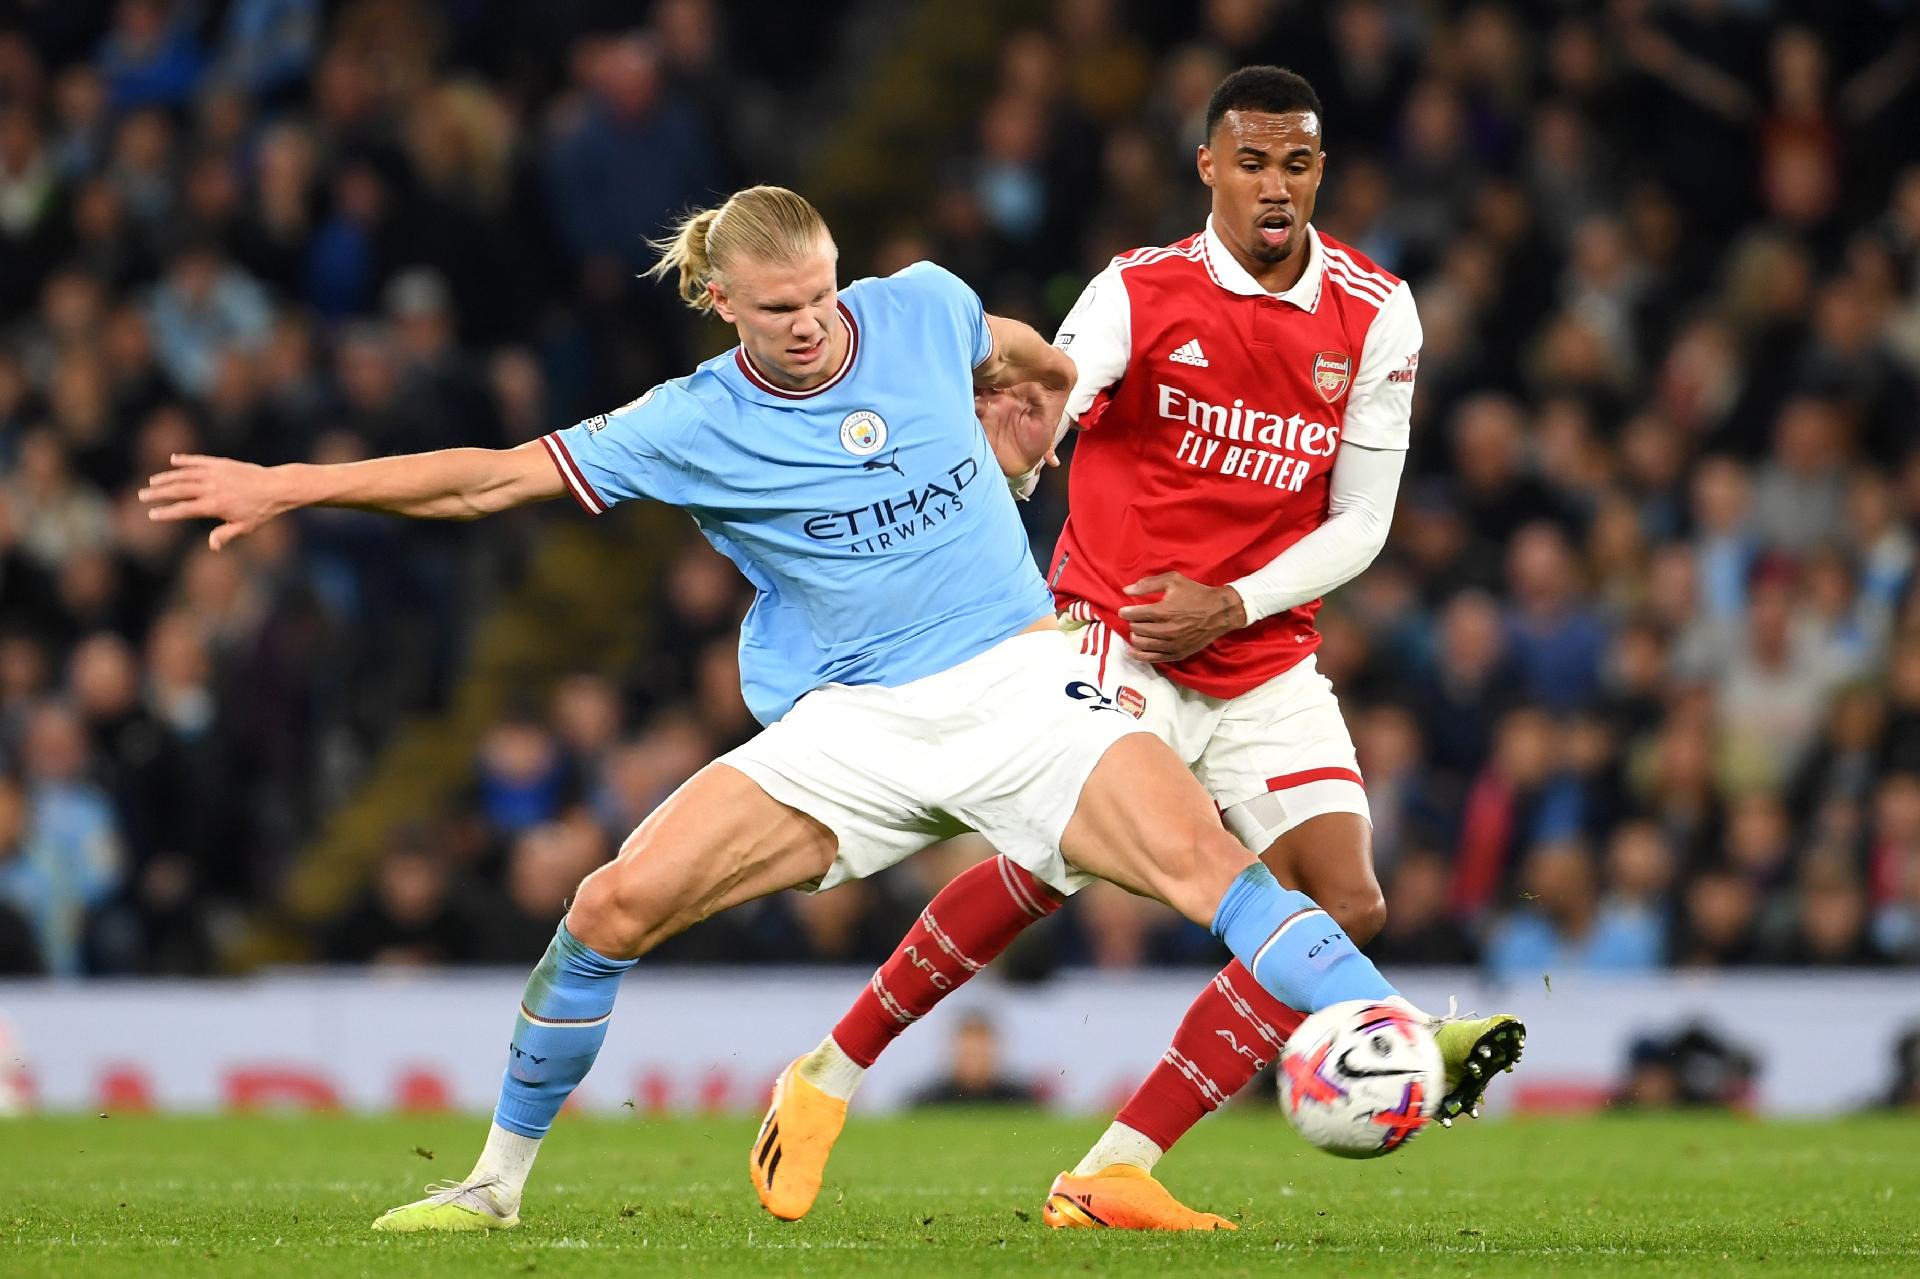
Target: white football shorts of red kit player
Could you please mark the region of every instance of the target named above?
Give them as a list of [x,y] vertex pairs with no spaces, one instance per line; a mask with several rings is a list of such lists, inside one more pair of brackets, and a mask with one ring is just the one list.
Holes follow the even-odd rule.
[[1078,694],[1133,718],[1168,744],[1212,797],[1228,830],[1256,855],[1306,820],[1328,813],[1354,813],[1370,820],[1370,811],[1352,740],[1332,687],[1311,656],[1245,693],[1229,698],[1212,696],[1180,684],[1132,653],[1124,640],[1098,619],[1084,625],[1064,612],[1060,618],[1075,646],[1082,687]]

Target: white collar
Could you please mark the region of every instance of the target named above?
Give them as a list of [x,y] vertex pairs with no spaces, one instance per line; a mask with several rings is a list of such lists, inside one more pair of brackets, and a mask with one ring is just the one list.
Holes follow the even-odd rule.
[[1213,219],[1209,214],[1202,239],[1203,254],[1210,273],[1217,284],[1233,293],[1244,296],[1266,296],[1290,303],[1309,313],[1317,309],[1324,269],[1324,257],[1317,232],[1310,223],[1305,226],[1306,250],[1308,254],[1306,269],[1296,284],[1281,292],[1269,293],[1237,261],[1215,231]]

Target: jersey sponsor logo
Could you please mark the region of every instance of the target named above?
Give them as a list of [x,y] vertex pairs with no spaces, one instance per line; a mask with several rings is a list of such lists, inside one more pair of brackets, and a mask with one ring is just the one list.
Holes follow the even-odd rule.
[[1191,339],[1180,346],[1167,357],[1173,362],[1202,368],[1209,367],[1209,363],[1197,339]]
[[1346,390],[1351,377],[1352,361],[1350,354],[1336,352],[1320,352],[1315,355],[1312,366],[1312,379],[1316,388],[1328,403],[1336,402]]
[[817,513],[804,519],[803,532],[813,541],[841,543],[858,555],[893,549],[924,533],[929,533],[965,507],[961,494],[978,476],[979,463],[969,456],[947,469],[940,479],[910,488],[906,493],[847,510]]
[[1176,449],[1175,460],[1291,492],[1301,492],[1313,469],[1310,459],[1332,457],[1337,451],[1341,426],[1308,419],[1304,414],[1283,415],[1247,407],[1240,398],[1227,407],[1197,399],[1176,386],[1157,384],[1159,414],[1163,419],[1188,425]]
[[1171,421],[1182,422],[1199,432],[1233,442],[1254,443],[1308,457],[1331,457],[1337,451],[1340,426],[1307,419],[1304,414],[1283,415],[1246,407],[1244,400],[1236,398],[1230,406],[1213,404],[1191,396],[1179,387],[1162,384],[1157,386],[1159,415]]
[[1403,366],[1388,373],[1387,381],[1394,383],[1412,384],[1416,378],[1419,356],[1418,351],[1407,356]]
[[905,472],[899,465],[897,460],[898,450],[897,447],[883,459],[877,458],[867,460],[862,463],[862,469],[867,472],[875,472],[887,470],[891,470],[905,478]]
[[1115,701],[1117,708],[1136,719],[1142,718],[1146,702],[1144,694],[1129,686],[1122,685],[1116,690]]
[[858,410],[845,417],[840,426],[840,437],[843,447],[851,454],[857,457],[864,457],[872,455],[885,445],[888,435],[887,423],[876,413],[869,410]]

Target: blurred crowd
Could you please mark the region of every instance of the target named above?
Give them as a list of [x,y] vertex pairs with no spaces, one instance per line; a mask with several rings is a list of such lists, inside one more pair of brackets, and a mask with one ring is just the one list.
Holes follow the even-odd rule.
[[477,610],[519,571],[536,512],[462,529],[329,511],[280,522],[219,556],[204,548],[204,528],[150,522],[134,494],[175,453],[211,451],[256,462],[333,461],[446,446],[513,444],[632,396],[688,363],[691,333],[658,292],[636,280],[648,236],[746,170],[785,175],[778,93],[804,94],[835,24],[769,4],[659,0],[636,28],[632,6],[576,2],[377,0],[11,0],[0,4],[0,971],[208,972],[251,908],[270,898],[327,812],[352,793],[396,724],[444,705]]
[[[932,256],[975,284],[991,308],[1050,328],[1112,253],[1190,235],[1207,209],[1191,160],[1211,87],[1235,65],[1276,61],[1310,77],[1326,105],[1327,174],[1315,223],[1411,281],[1425,330],[1410,467],[1387,552],[1327,605],[1320,661],[1342,698],[1365,772],[1390,919],[1372,949],[1383,962],[1481,964],[1503,979],[1679,966],[1920,964],[1920,154],[1920,28],[1892,1],[1620,0],[1608,4],[1057,0],[1011,34],[923,198],[871,245],[843,245],[844,279]],[[633,271],[669,213],[737,180],[797,180],[780,109],[834,39],[774,7],[658,0],[634,31],[582,0],[533,19],[517,5],[120,2],[0,8],[0,414],[0,897],[28,956],[52,971],[200,970],[215,962],[222,920],[262,897],[398,718],[443,698],[470,612],[515,565],[527,524],[436,529],[329,512],[214,558],[187,533],[141,520],[130,491],[171,452],[199,447],[269,461],[523,440],[689,366],[695,338]],[[739,700],[733,638],[746,584],[693,539],[660,579],[650,657],[631,672],[578,675],[484,736],[464,803],[398,829],[363,897],[313,939],[336,962],[522,962],[537,957],[571,887],[683,778],[754,729]],[[870,882],[736,910],[669,945],[660,960],[875,961],[979,843],[960,840]],[[1215,943],[1154,905],[1096,885],[1008,956],[1014,970],[1211,960]],[[1043,559],[1065,511],[1061,472],[1023,509]]]

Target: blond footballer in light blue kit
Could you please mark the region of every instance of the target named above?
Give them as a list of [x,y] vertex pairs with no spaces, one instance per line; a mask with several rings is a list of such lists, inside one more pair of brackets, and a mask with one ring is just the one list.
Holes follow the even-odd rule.
[[1074,376],[1072,361],[1023,324],[985,315],[969,288],[930,263],[837,289],[837,250],[817,210],[791,191],[758,186],[687,219],[662,254],[688,302],[736,325],[741,347],[609,415],[509,450],[460,449],[341,465],[269,467],[184,455],[141,492],[156,519],[214,519],[215,550],[284,512],[310,505],[350,506],[425,518],[471,518],[569,492],[591,512],[639,496],[683,506],[758,592],[742,635],[743,689],[766,730],[683,785],[583,882],[518,1007],[495,1121],[474,1172],[378,1219],[382,1231],[482,1230],[516,1226],[523,1187],[551,1122],[602,1046],[620,978],[648,949],[716,912],[787,887],[823,887],[879,869],[959,829],[975,829],[1040,878],[1063,888],[1095,874],[1162,901],[1213,930],[1279,999],[1308,1012],[1342,1000],[1395,998],[1393,990],[1311,899],[1284,889],[1220,824],[1208,798],[1166,745],[1100,699],[1087,697],[1028,549],[1004,477],[1027,474],[1047,456]]

